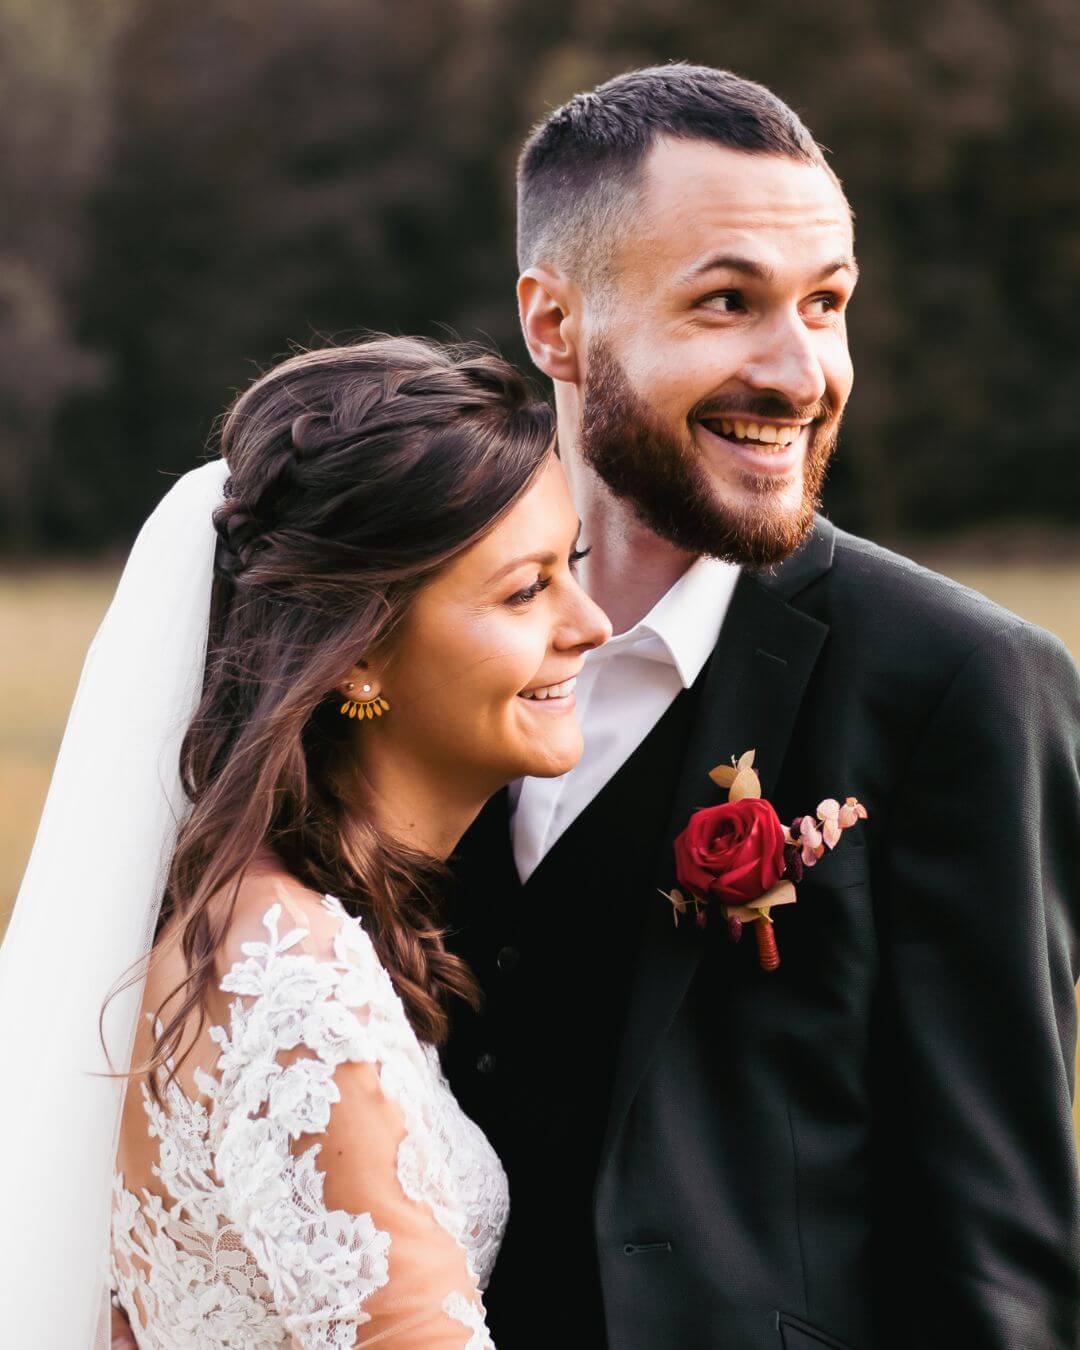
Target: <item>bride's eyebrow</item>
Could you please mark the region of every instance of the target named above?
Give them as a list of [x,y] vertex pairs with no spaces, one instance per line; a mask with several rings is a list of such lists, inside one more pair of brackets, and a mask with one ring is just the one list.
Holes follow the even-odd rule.
[[[550,551],[521,555],[498,569],[488,580],[488,584],[492,584],[516,568],[528,562],[534,562],[542,566],[553,567],[558,561],[558,555]],[[579,519],[575,536],[575,547],[580,538],[584,523]]]
[[489,583],[493,583],[508,573],[527,562],[534,562],[543,566],[554,566],[558,560],[557,555],[551,552],[546,552],[523,555],[506,564],[495,572],[489,579]]

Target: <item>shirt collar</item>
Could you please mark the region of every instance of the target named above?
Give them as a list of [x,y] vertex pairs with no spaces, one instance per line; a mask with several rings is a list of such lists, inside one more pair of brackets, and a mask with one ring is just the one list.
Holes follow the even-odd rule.
[[740,570],[737,565],[701,555],[639,622],[591,654],[596,659],[632,647],[636,656],[667,662],[676,668],[685,689],[692,685],[716,644]]

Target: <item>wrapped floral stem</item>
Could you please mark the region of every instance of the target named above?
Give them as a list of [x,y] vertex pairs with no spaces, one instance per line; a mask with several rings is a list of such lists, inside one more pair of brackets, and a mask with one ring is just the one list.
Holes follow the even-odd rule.
[[763,913],[757,922],[755,929],[760,967],[767,972],[775,970],[780,964],[780,958],[775,936],[775,931],[773,922],[769,916]]

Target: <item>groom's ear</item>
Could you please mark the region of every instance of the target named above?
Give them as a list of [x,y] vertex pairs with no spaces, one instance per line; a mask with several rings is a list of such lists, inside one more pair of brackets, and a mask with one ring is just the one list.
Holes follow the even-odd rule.
[[578,288],[563,276],[539,265],[528,269],[518,278],[517,291],[520,324],[532,359],[538,368],[552,379],[576,385],[582,381],[583,365],[580,360],[582,305]]

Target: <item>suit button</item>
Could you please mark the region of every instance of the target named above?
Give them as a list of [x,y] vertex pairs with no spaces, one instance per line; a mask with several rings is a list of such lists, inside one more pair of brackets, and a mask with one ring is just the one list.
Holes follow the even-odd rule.
[[499,951],[496,957],[496,964],[499,971],[504,974],[511,972],[518,964],[520,957],[520,951],[512,946],[506,946]]
[[490,1052],[485,1052],[478,1057],[476,1064],[476,1068],[479,1073],[489,1075],[494,1071],[496,1064],[495,1056]]

